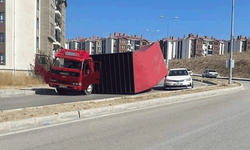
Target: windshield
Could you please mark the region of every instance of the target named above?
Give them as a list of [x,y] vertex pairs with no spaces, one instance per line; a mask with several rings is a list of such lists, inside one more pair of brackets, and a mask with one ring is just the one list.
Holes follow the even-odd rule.
[[185,70],[172,70],[170,71],[168,76],[179,76],[184,75],[182,76],[188,75],[188,72]]
[[67,68],[76,69],[80,70],[82,65],[82,62],[78,61],[69,60],[62,58],[56,58],[56,60],[54,62],[53,66],[58,67],[62,67]]

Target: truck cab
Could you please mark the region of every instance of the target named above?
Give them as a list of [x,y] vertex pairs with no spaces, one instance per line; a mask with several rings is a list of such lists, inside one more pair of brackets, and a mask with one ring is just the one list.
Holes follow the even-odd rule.
[[48,56],[44,55],[39,55],[41,54],[36,55],[35,69],[35,73],[42,76],[47,84],[51,87],[56,88],[58,94],[66,94],[68,90],[79,91],[83,91],[84,94],[88,95],[92,93],[93,89],[93,84],[100,84],[100,70],[101,66],[100,62],[94,62],[92,58],[89,55],[88,51],[78,51],[74,50],[62,49],[61,51],[56,53],[53,61],[50,64]]

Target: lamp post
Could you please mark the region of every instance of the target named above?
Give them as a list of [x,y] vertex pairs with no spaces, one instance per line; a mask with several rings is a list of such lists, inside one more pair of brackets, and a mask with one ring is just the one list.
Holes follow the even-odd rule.
[[230,42],[231,40],[230,45],[230,57],[228,62],[229,64],[229,79],[228,84],[231,84],[232,82],[232,58],[233,44],[233,40],[234,32],[233,34],[234,22],[234,0],[232,0],[232,7],[231,22],[231,33]]
[[[152,43],[153,41],[153,36],[154,32],[153,34],[154,31],[159,32],[161,30],[153,30],[151,34],[152,38],[151,36]],[[150,30],[148,29],[145,30],[148,32],[150,32]]]
[[[163,16],[160,16],[161,19],[163,19],[167,20],[167,37],[168,39],[169,29],[169,22],[170,20],[174,20],[178,19],[178,16],[176,16],[172,18],[168,18],[168,19]],[[168,48],[166,51],[166,55],[165,53],[166,57],[166,66],[168,69],[168,62],[169,64],[168,56],[167,52],[168,54]]]

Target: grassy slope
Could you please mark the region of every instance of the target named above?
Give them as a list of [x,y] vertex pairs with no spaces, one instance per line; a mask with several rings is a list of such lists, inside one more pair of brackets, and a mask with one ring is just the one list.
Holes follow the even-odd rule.
[[[224,54],[226,55],[214,56],[202,57],[196,58],[173,60],[170,61],[169,65],[169,69],[174,68],[180,67],[189,68],[195,73],[201,74],[206,69],[216,69],[220,76],[228,76],[228,72],[229,72],[228,68],[226,68],[226,60],[230,59],[229,58],[229,54]],[[233,77],[239,77],[246,78],[250,78],[250,52],[244,52],[240,53],[235,53],[233,54],[233,58],[235,61],[235,66],[233,69]]]

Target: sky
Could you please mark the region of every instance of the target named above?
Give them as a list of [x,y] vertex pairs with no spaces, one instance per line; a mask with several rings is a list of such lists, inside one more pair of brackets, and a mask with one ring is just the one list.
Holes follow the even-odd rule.
[[[111,32],[112,34],[116,31],[120,33],[126,33],[130,35],[141,35],[149,40],[157,40],[167,36],[182,37],[190,33],[197,34],[201,36],[213,36],[219,39],[230,39],[231,25],[232,0],[211,0],[207,1],[203,0],[122,0],[97,0],[93,1],[71,0],[67,0],[68,5],[66,15],[66,38],[75,38],[79,36],[86,37],[94,37],[92,36],[107,37]],[[234,36],[242,35],[245,36],[250,36],[250,0],[235,0],[234,14]],[[179,19],[167,21],[167,19],[176,17],[177,15]],[[160,19],[161,15],[165,17],[166,19]],[[167,34],[167,28],[169,24],[169,31]]]

